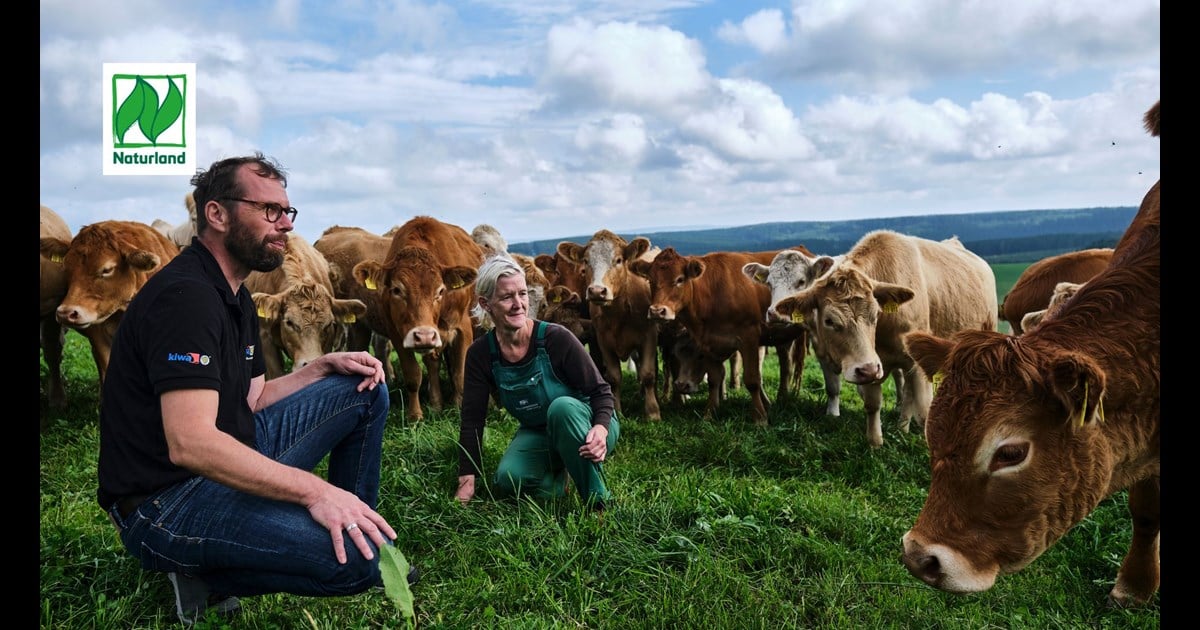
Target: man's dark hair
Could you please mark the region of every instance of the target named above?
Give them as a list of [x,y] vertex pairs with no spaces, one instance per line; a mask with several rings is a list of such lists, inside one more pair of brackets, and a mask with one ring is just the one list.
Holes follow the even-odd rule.
[[272,158],[266,157],[260,152],[256,151],[254,155],[228,158],[214,162],[207,170],[199,169],[189,182],[194,186],[193,197],[196,209],[196,234],[202,234],[207,228],[207,221],[203,209],[209,201],[243,197],[244,193],[238,183],[236,174],[241,165],[252,164],[252,171],[261,177],[279,180],[284,188],[288,185],[285,170]]

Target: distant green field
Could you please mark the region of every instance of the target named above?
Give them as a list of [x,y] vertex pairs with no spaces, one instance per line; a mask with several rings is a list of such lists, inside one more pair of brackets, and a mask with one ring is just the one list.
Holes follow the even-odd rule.
[[[1005,295],[1007,294],[1022,272],[1032,263],[1030,262],[1022,263],[1007,263],[991,264],[996,281],[997,301],[998,304],[1002,303]],[[1001,321],[999,327],[1001,332],[1009,333],[1011,330],[1007,322]]]

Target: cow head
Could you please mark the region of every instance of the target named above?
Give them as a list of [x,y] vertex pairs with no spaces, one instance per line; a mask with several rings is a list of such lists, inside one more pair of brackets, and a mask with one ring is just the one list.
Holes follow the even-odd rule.
[[150,226],[123,222],[101,222],[83,227],[70,242],[51,237],[41,239],[41,254],[52,260],[61,260],[68,282],[68,289],[55,313],[59,323],[78,329],[84,329],[104,322],[116,313],[122,312],[148,278],[178,251],[177,247]]
[[563,285],[556,285],[546,291],[544,312],[540,319],[562,325],[583,342],[590,338],[591,321],[581,318],[579,307],[581,300],[580,296]]
[[[861,385],[881,382],[887,375],[875,347],[876,334],[880,317],[895,312],[915,295],[911,289],[890,283],[876,282],[858,270],[844,265],[838,265],[819,279],[810,289],[782,300],[773,307],[777,312],[800,324],[812,315],[817,320],[810,325],[819,339],[827,356],[838,364],[845,379],[849,382]],[[832,266],[832,258],[821,257],[829,262],[820,263]]]
[[257,292],[252,295],[264,330],[272,330],[277,334],[281,348],[293,360],[293,369],[299,369],[324,354],[335,350],[344,341],[345,324],[352,323],[366,314],[366,305],[358,299],[335,299],[323,283],[306,277],[290,285],[282,292],[275,294]]
[[638,237],[629,242],[609,230],[601,230],[596,232],[585,246],[569,242],[563,242],[559,244],[557,253],[575,265],[584,269],[589,283],[586,290],[586,297],[589,302],[600,305],[610,305],[627,282],[643,282],[644,280],[631,274],[628,270],[626,263],[636,259],[650,249],[650,241],[643,237]]
[[443,346],[442,331],[456,326],[462,317],[467,317],[474,292],[472,283],[476,278],[477,270],[466,266],[442,266],[426,248],[406,246],[401,248],[382,264],[376,261],[362,261],[352,269],[356,282],[375,292],[393,339],[403,339],[402,346],[407,349],[421,354]]
[[792,295],[806,290],[812,286],[816,279],[828,271],[836,262],[836,258],[809,256],[800,250],[782,250],[774,257],[769,267],[756,262],[747,263],[742,270],[745,275],[752,280],[766,285],[771,291],[771,305],[767,309],[765,317],[768,324],[785,323],[795,323],[790,318],[778,313],[774,306],[780,301]]
[[1030,563],[1084,517],[1106,496],[1114,464],[1098,426],[1103,420],[1102,402],[1106,389],[1106,374],[1091,357],[1074,351],[1025,343],[1023,339],[992,331],[962,331],[948,341],[920,331],[904,336],[905,349],[937,386],[925,427],[932,473],[929,492],[915,526],[903,536],[903,562],[914,576],[937,589],[961,593],[988,590],[1000,574],[1016,572]]
[[702,275],[705,269],[704,261],[696,257],[681,257],[672,246],[660,252],[653,260],[648,262],[642,259],[635,260],[630,263],[630,270],[647,279],[650,285],[651,303],[648,313],[648,318],[662,321],[675,320],[691,301],[693,287],[691,282]]

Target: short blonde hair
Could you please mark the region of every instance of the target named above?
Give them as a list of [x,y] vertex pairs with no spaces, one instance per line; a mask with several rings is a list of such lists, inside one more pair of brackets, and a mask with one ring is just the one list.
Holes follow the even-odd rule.
[[488,257],[479,269],[475,284],[476,295],[490,299],[494,293],[498,279],[514,275],[519,275],[524,279],[525,273],[522,267],[506,254],[502,253]]

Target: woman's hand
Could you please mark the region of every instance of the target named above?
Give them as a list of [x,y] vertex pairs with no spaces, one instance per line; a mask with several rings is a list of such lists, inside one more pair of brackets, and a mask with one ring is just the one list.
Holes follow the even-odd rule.
[[475,475],[464,475],[458,477],[458,487],[454,498],[465,506],[473,497],[475,488],[474,489]]
[[607,446],[608,429],[602,425],[597,424],[592,426],[586,437],[585,442],[579,449],[579,453],[582,458],[595,462],[602,462],[606,458]]

